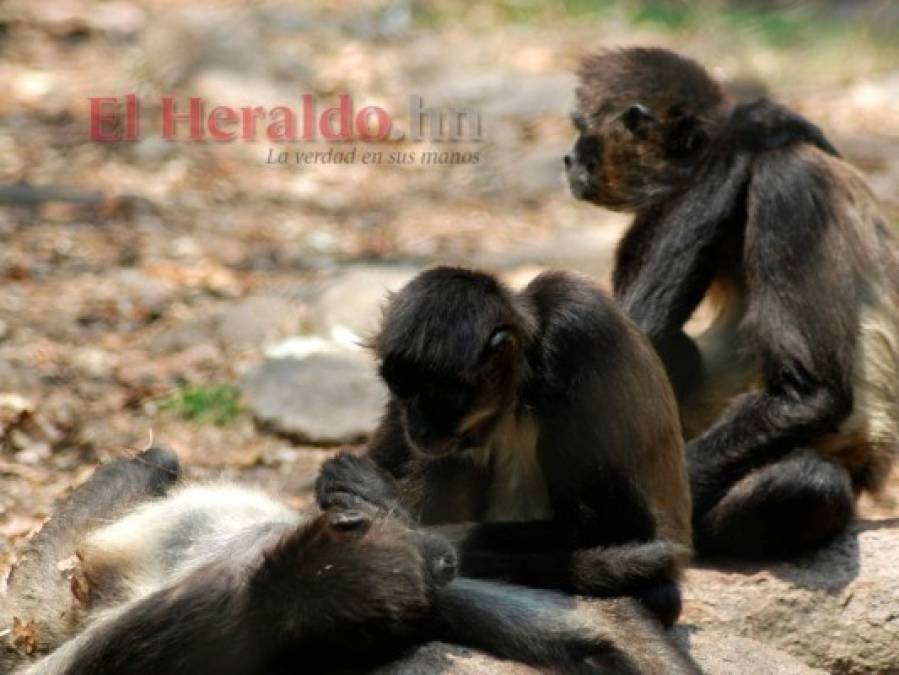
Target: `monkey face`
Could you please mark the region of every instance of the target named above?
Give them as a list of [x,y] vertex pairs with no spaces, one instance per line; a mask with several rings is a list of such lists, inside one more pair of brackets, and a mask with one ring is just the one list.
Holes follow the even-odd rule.
[[693,174],[709,134],[720,118],[725,100],[719,86],[698,63],[662,49],[629,48],[589,55],[583,59],[578,69],[579,82],[572,121],[579,135],[573,150],[563,158],[573,196],[616,210],[635,211],[654,205],[682,187]]
[[441,456],[483,445],[501,416],[514,400],[517,372],[515,361],[516,343],[511,328],[500,327],[491,335],[475,377],[470,380],[460,373],[454,374],[434,371],[424,365],[397,358],[389,358],[382,364],[381,374],[392,394],[392,405],[398,408],[408,442],[417,451],[428,456]]
[[571,151],[563,159],[571,191],[575,197],[616,210],[633,211],[652,205],[678,189],[691,175],[695,156],[704,141],[703,131],[690,128],[680,120],[674,122],[674,117],[683,113],[675,107],[663,115],[636,101],[622,110],[589,115],[577,110],[571,118],[579,135]]
[[456,553],[452,545],[441,536],[421,530],[411,529],[399,519],[387,517],[375,510],[361,509],[333,509],[321,515],[319,526],[326,532],[320,540],[326,546],[335,545],[344,549],[348,554],[354,546],[362,547],[358,555],[369,558],[367,564],[376,563],[379,556],[390,562],[394,570],[400,562],[414,575],[420,569],[424,574],[424,581],[429,589],[442,588],[456,577],[458,563]]
[[437,373],[415,364],[391,359],[382,366],[381,373],[392,394],[392,405],[399,408],[400,416],[408,442],[416,451],[429,456],[442,456],[459,449],[463,446],[462,422],[475,407],[477,392],[475,386],[458,378]]
[[439,267],[423,272],[392,298],[385,312],[381,330],[373,343],[380,365],[380,373],[391,394],[390,404],[411,446],[423,455],[440,456],[482,445],[501,415],[517,397],[517,389],[526,367],[524,347],[532,330],[527,318],[512,302],[510,292],[491,275],[459,268]]
[[[279,533],[263,553],[261,566],[253,575],[250,585],[253,600],[269,608],[270,615],[285,614],[288,629],[295,628],[301,616],[313,617],[308,630],[329,629],[315,625],[317,614],[308,608],[321,607],[325,613],[336,604],[344,607],[341,613],[344,620],[362,625],[386,621],[401,622],[417,620],[426,612],[436,591],[450,582],[456,576],[457,562],[455,551],[447,541],[438,536],[416,530],[399,519],[373,509],[350,509],[334,508],[321,514],[294,530]],[[305,610],[295,612],[290,609],[292,600],[302,604]]]

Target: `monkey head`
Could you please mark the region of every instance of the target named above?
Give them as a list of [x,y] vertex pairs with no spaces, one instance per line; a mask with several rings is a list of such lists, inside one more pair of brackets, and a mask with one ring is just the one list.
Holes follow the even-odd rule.
[[[416,621],[429,610],[435,593],[456,577],[457,557],[452,544],[437,535],[417,530],[404,522],[376,509],[361,507],[355,509],[333,508],[323,512],[287,535],[277,537],[276,542],[263,552],[264,562],[250,580],[249,588],[264,616],[284,616],[286,635],[301,617],[312,617],[312,625],[305,628],[310,631],[329,630],[329,625],[316,625],[321,614],[308,609],[317,606],[323,616],[334,616],[336,606],[344,619],[362,626],[384,622],[399,624]],[[306,610],[289,611],[291,602],[302,604]]]
[[572,121],[578,133],[573,150],[563,158],[569,183],[574,196],[615,210],[632,211],[652,206],[674,193],[687,182],[727,114],[729,102],[719,86],[698,63],[663,49],[630,48],[589,55],[583,59],[578,70],[579,81]]
[[409,443],[416,451],[429,456],[438,456],[482,445],[504,413],[515,403],[519,386],[527,374],[526,350],[534,333],[533,320],[516,305],[509,290],[491,275],[461,268],[439,267],[424,271],[390,299],[384,313],[381,330],[372,343],[380,368],[380,374],[390,392],[390,405],[397,408]]

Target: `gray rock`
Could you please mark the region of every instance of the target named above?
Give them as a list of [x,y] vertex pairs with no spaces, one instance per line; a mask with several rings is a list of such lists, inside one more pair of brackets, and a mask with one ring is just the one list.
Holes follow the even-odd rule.
[[302,442],[327,445],[359,442],[369,435],[376,425],[386,400],[385,391],[367,354],[346,351],[333,353],[315,353],[303,358],[271,358],[249,371],[240,382],[243,396],[258,422],[280,433]]
[[195,345],[214,341],[216,337],[215,333],[219,318],[217,314],[209,313],[189,318],[164,329],[152,339],[151,349],[154,355],[158,356],[182,351]]
[[338,328],[348,329],[361,338],[366,338],[377,329],[380,319],[380,311],[389,291],[396,291],[408,282],[420,269],[406,266],[390,266],[361,265],[345,268],[332,280],[326,283],[318,297],[312,303],[308,320],[309,331],[329,336]]
[[221,312],[216,321],[215,333],[221,345],[226,349],[235,350],[264,347],[269,343],[295,333],[299,329],[302,307],[287,298],[266,294],[250,296]]
[[743,565],[725,569],[695,568],[688,571],[684,585],[685,610],[682,619],[686,622],[711,627],[760,641],[794,656],[811,666],[836,674],[899,673],[899,568],[894,560],[899,546],[899,519],[859,522],[851,531],[815,554],[792,562],[759,566]]
[[153,340],[152,349],[155,354],[165,354],[179,352],[199,344],[213,342],[230,353],[251,350],[261,351],[267,346],[297,332],[300,328],[303,306],[301,302],[275,293],[259,293],[236,301],[214,311],[194,315],[161,331]]
[[430,643],[416,649],[406,657],[376,670],[373,675],[421,675],[427,674],[456,675],[535,675],[542,672],[523,664],[498,659],[478,651],[442,643]]
[[760,642],[715,630],[700,630],[690,626],[680,626],[674,630],[675,638],[681,646],[689,652],[706,675],[824,675],[825,671],[810,668],[791,656]]
[[[700,630],[693,627],[681,626],[674,630],[674,638],[682,648],[687,649],[706,675],[823,675],[824,671],[809,668],[791,656],[756,641],[713,630]],[[442,643],[431,643],[417,649],[406,657],[376,671],[376,675],[421,675],[425,673],[440,673],[444,675],[528,675],[545,672],[520,663],[498,659],[478,651]]]

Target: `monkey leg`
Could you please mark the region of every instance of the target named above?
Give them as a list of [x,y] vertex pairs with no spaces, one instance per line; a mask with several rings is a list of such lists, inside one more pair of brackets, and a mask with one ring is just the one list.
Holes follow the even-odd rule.
[[682,330],[678,330],[654,341],[654,345],[666,369],[677,399],[681,404],[693,392],[697,390],[702,382],[703,368],[703,361],[701,353],[696,343],[687,335]]
[[585,599],[550,591],[509,585],[492,581],[459,578],[437,592],[435,603],[437,639],[482,649],[500,657],[553,667],[552,672],[678,675],[699,672],[695,664],[675,647],[661,626],[634,600],[627,598],[605,599]]
[[854,508],[854,496],[850,477],[846,470],[809,450],[801,450],[747,474],[732,485],[720,500],[705,512],[693,514],[697,550],[703,555],[721,555],[752,559],[778,559],[792,557],[813,549],[844,530],[851,520]]
[[[597,546],[573,550],[548,537],[545,548],[533,537],[553,527],[558,531],[559,527],[546,520],[521,523],[489,523],[468,525],[467,536],[459,537],[465,526],[454,526],[437,528],[459,546],[461,575],[468,577],[494,579],[541,588],[554,589],[596,597],[632,596],[639,599],[664,625],[673,625],[680,613],[681,601],[676,579],[679,567],[690,554],[682,547],[663,540],[606,546]],[[529,534],[531,545],[526,548]]]
[[13,629],[11,643],[19,642],[17,651],[29,653],[51,649],[70,637],[77,626],[77,612],[73,612],[73,593],[65,573],[66,561],[72,559],[76,549],[87,533],[96,527],[110,522],[147,498],[164,494],[180,475],[179,459],[167,449],[152,448],[130,459],[120,459],[99,467],[87,481],[78,487],[60,504],[51,517],[25,548],[9,575],[7,593],[9,616],[3,618],[4,622],[17,619],[20,629]]

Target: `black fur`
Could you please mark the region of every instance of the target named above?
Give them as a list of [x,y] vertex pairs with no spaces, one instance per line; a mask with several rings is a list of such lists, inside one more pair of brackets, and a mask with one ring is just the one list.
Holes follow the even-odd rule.
[[[374,345],[391,395],[385,416],[367,451],[370,458],[399,481],[399,504],[429,526],[484,520],[489,510],[491,483],[497,475],[491,459],[480,465],[468,449],[489,446],[510,430],[497,431],[504,415],[512,415],[516,426],[535,419],[537,463],[548,494],[549,520],[490,522],[443,528],[459,547],[462,574],[600,596],[631,594],[674,582],[683,553],[674,543],[661,539],[650,505],[641,461],[653,453],[672,453],[675,468],[682,463],[676,408],[659,404],[674,399],[651,351],[611,301],[586,281],[561,273],[543,274],[516,296],[489,274],[458,268],[439,267],[422,273],[391,300]],[[347,491],[345,477],[351,473],[360,479],[356,494],[361,497],[373,491],[360,472],[347,466],[360,460],[346,455],[324,465],[317,492],[320,505]],[[484,410],[480,427],[460,430],[467,415]],[[679,604],[660,611],[668,621],[677,616]],[[679,506],[688,509],[685,483]],[[646,398],[642,408],[634,397]]]
[[[748,303],[740,328],[747,354],[734,354],[735,361],[750,353],[759,362],[761,389],[738,396],[712,426],[690,441],[687,447],[697,548],[702,552],[757,557],[785,557],[817,545],[843,528],[852,514],[852,481],[844,468],[812,453],[792,454],[836,429],[853,409],[853,380],[859,323],[858,309],[865,295],[864,268],[849,234],[833,236],[838,227],[856,227],[844,217],[859,206],[845,203],[848,188],[834,194],[838,179],[826,156],[807,148],[810,144],[835,157],[837,153],[818,127],[783,106],[762,100],[729,109],[722,96],[708,96],[709,80],[694,93],[684,90],[677,94],[686,100],[705,100],[692,111],[710,135],[709,146],[689,160],[690,178],[657,190],[658,200],[628,205],[637,213],[633,224],[619,246],[613,280],[616,297],[653,342],[666,365],[681,403],[688,403],[706,384],[702,354],[682,328],[716,280],[726,279],[741,287]],[[620,60],[632,65],[640,62],[640,50],[626,50],[584,64],[582,99],[592,103],[605,96],[603,68],[621,69]],[[681,69],[695,79],[697,64],[662,50],[653,50],[664,55],[666,77],[676,80]],[[671,156],[656,159],[659,164],[683,167],[684,158]]]
[[[820,433],[833,431],[852,408],[851,380],[856,327],[854,288],[843,283],[839,260],[832,260],[833,267],[823,267],[819,241],[827,221],[828,178],[790,153],[773,151],[750,164],[749,158],[733,153],[732,169],[716,182],[713,177],[720,174],[712,163],[705,182],[681,196],[654,225],[645,250],[635,261],[628,247],[635,241],[629,235],[622,244],[616,277],[616,293],[625,307],[656,343],[682,396],[702,373],[696,366],[696,353],[681,361],[669,345],[686,341],[681,328],[720,270],[742,270],[751,280],[751,305],[747,324],[762,360],[765,390],[736,400],[722,419],[687,446],[699,549],[703,551],[714,537],[705,535],[705,516],[746,473],[782,457],[798,444],[807,443]],[[787,556],[802,548],[797,543],[817,544],[837,530],[828,525],[821,535],[807,537],[811,522],[831,523],[815,505],[829,504],[832,494],[843,494],[842,485],[848,479],[837,472],[832,480],[815,481],[815,474],[804,478],[793,472],[794,504],[784,493],[787,483],[779,483],[780,510],[754,511],[756,516],[770,515],[760,529],[785,529],[791,522],[797,526],[793,536],[782,537],[783,549],[778,551],[766,534],[751,538],[745,527],[734,532],[734,539],[744,543],[732,552],[744,556],[750,548],[758,555]],[[748,244],[742,240],[746,219],[754,223],[754,238]],[[734,241],[743,244],[744,259],[730,257]],[[782,516],[794,510],[807,516],[798,520]],[[752,170],[752,192],[747,195],[750,165]],[[818,499],[809,499],[808,491],[821,491]],[[851,513],[851,497],[840,509]],[[712,548],[722,552],[720,542]]]
[[[364,508],[350,510],[339,504],[298,526],[285,522],[260,522],[224,542],[218,552],[183,577],[175,579],[146,596],[114,606],[81,626],[72,640],[44,643],[51,655],[17,672],[35,675],[129,675],[215,673],[226,675],[255,675],[302,672],[360,673],[389,662],[420,641],[437,639],[485,649],[501,657],[529,662],[562,673],[611,673],[609,663],[634,663],[629,672],[692,674],[698,672],[661,631],[655,630],[632,601],[597,601],[589,606],[559,594],[472,580],[455,582],[456,555],[445,539],[432,533],[409,529],[405,517],[392,517],[358,500]],[[62,505],[58,512],[71,520],[75,511],[83,530],[66,533],[67,541],[78,541],[99,522],[107,524],[108,495],[126,496],[132,506],[165,490],[155,470],[147,472],[145,460],[157,458],[156,467],[170,476],[177,474],[174,455],[156,452],[101,468]],[[354,461],[343,455],[344,485],[363,478],[374,494],[389,495],[392,479],[367,460]],[[59,598],[50,597],[59,589],[30,589],[32,614],[26,618],[41,626],[59,620],[46,612],[73,602],[68,590]],[[61,535],[56,525],[43,531],[42,539],[56,551],[63,550],[48,534]],[[58,574],[56,560],[44,559],[45,575]],[[639,652],[624,639],[635,633],[640,635]],[[7,673],[25,658],[5,661]],[[21,583],[12,589],[13,595],[23,593]],[[339,485],[323,480],[320,485]]]

